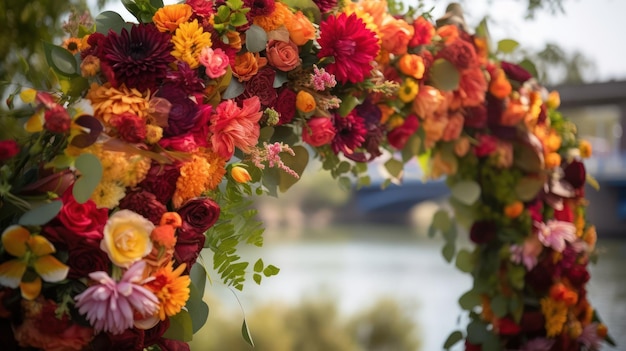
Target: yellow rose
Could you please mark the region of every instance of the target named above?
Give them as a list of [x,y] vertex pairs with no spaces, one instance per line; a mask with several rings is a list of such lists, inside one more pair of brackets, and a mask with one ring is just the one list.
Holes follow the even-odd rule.
[[142,216],[130,210],[120,210],[111,216],[104,227],[104,237],[101,243],[101,249],[107,253],[111,261],[116,265],[122,267],[128,267],[133,263],[148,255],[152,250],[152,243],[150,239],[150,234],[155,227],[154,224]]

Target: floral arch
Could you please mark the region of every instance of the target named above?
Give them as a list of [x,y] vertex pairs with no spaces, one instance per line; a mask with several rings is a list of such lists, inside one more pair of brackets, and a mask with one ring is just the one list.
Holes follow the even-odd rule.
[[[429,231],[445,237],[444,258],[474,278],[473,287],[458,300],[471,319],[465,330],[451,332],[444,349],[465,339],[465,350],[597,350],[603,342],[613,343],[586,295],[587,267],[597,238],[593,224],[586,222],[584,184],[594,181],[586,174],[583,159],[591,156],[590,144],[578,138],[575,126],[558,112],[559,95],[542,87],[533,77],[532,63],[515,64],[498,59],[518,45],[510,39],[492,43],[483,24],[475,30],[468,29],[459,6],[453,3],[445,16],[436,21],[419,9],[403,9],[377,0],[190,1],[166,6],[158,0],[122,1],[138,22],[128,24],[115,12],[105,12],[94,18],[72,14],[67,23],[68,38],[60,45],[44,43],[50,75],[43,90],[20,85],[7,101],[11,108],[15,99],[31,107],[29,117],[14,122],[0,143],[2,247],[0,258],[0,310],[10,345],[45,349],[122,348],[129,339],[147,349],[184,350],[191,336],[205,323],[209,308],[202,299],[207,272],[198,256],[203,247],[212,252],[213,264],[225,284],[241,290],[248,274],[256,283],[279,272],[277,266],[244,262],[237,254],[238,244],[262,245],[263,228],[250,205],[250,197],[283,193],[298,180],[310,158],[316,158],[342,185],[368,186],[367,164],[386,153],[384,164],[392,178],[400,179],[404,163],[417,158],[431,179],[447,176],[453,212],[437,211]],[[473,249],[456,249],[457,223],[467,228]],[[250,340],[244,321],[243,337]]]

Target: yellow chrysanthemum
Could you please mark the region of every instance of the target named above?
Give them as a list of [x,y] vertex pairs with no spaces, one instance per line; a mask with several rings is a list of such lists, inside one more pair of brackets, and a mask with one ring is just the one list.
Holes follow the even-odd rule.
[[162,32],[174,32],[181,23],[186,23],[193,14],[191,6],[184,4],[170,4],[172,5],[167,5],[157,10],[153,17],[153,21],[158,30]]
[[200,195],[206,191],[216,189],[226,172],[225,166],[226,161],[213,152],[206,152],[192,155],[191,159],[183,164],[180,170],[180,175],[176,184],[176,190],[172,199],[173,204],[177,209],[187,200]]
[[154,280],[150,281],[146,286],[156,295],[159,301],[159,308],[158,315],[161,320],[165,320],[166,317],[176,315],[186,303],[189,298],[190,291],[189,286],[191,281],[189,275],[182,275],[186,266],[184,263],[173,270],[173,263],[171,260],[168,265],[159,269],[153,274]]
[[90,199],[94,201],[98,208],[107,208],[111,209],[119,205],[119,201],[125,196],[125,188],[116,182],[108,181],[101,181],[96,188]]
[[408,103],[413,101],[416,97],[419,91],[419,86],[417,82],[410,78],[405,79],[398,92],[398,96],[403,103]]
[[174,49],[171,54],[179,60],[187,62],[192,70],[196,68],[201,64],[197,61],[203,47],[210,47],[212,43],[210,33],[204,32],[203,28],[199,24],[197,20],[194,21],[180,24],[173,37],[172,42],[174,45]]
[[542,313],[546,319],[545,324],[546,332],[548,337],[553,337],[562,333],[563,327],[567,321],[567,314],[568,312],[567,307],[564,301],[556,301],[548,297],[546,297],[540,300]]
[[275,6],[275,10],[270,14],[261,16],[257,16],[253,18],[253,23],[264,29],[267,33],[268,32],[275,30],[285,23],[288,18],[290,17],[291,13],[290,9],[287,6],[280,2],[276,2]]
[[136,89],[129,89],[124,86],[119,87],[119,89],[114,88],[108,83],[101,86],[94,83],[91,86],[87,94],[86,98],[90,100],[94,110],[94,116],[107,123],[113,115],[120,114],[124,112],[131,112],[141,118],[145,118],[149,109],[149,97],[144,95]]

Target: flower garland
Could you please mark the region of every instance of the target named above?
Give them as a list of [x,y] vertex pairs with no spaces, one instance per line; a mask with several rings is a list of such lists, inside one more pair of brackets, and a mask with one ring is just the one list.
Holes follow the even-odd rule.
[[[201,249],[207,248],[223,283],[241,290],[247,273],[258,283],[279,271],[259,259],[252,266],[235,254],[239,242],[261,246],[263,229],[250,206],[250,196],[284,192],[298,180],[312,155],[343,184],[368,185],[367,163],[381,157],[392,178],[400,180],[404,164],[418,157],[431,179],[447,176],[455,218],[441,209],[434,218],[430,234],[441,232],[446,241],[443,257],[474,277],[474,286],[458,300],[471,318],[466,330],[453,332],[445,343],[447,349],[464,338],[466,350],[599,350],[602,341],[612,342],[586,296],[587,267],[596,239],[595,227],[586,221],[584,187],[588,180],[582,160],[591,156],[590,144],[577,138],[574,125],[558,113],[558,93],[545,91],[522,66],[498,60],[498,52],[491,52],[488,36],[470,33],[457,15],[433,24],[428,13],[395,13],[398,4],[371,0],[357,1],[191,0],[167,6],[157,1],[137,0],[123,3],[139,22],[127,23],[115,12],[101,13],[93,23],[91,17],[72,15],[65,27],[69,35],[62,45],[44,44],[52,84],[43,89],[18,88],[8,101],[11,108],[17,94],[32,113],[14,126],[0,142],[1,249],[0,254],[0,313],[7,322],[2,324],[3,345],[51,350],[114,349],[189,349],[186,343],[207,319],[208,307],[202,300],[206,275]],[[456,222],[466,225],[475,247],[456,249]],[[244,338],[250,340],[244,320]]]

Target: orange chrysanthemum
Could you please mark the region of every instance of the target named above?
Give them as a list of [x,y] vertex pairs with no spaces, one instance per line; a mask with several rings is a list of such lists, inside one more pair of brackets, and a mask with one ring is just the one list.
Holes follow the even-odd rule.
[[182,264],[174,270],[172,260],[168,265],[157,270],[153,275],[154,279],[145,285],[155,294],[159,301],[159,308],[158,315],[161,320],[165,320],[166,317],[176,315],[185,305],[189,297],[190,291],[189,286],[191,281],[189,275],[181,275],[184,271],[186,265]]
[[203,192],[214,189],[218,186],[226,172],[225,167],[226,161],[215,153],[209,152],[193,154],[191,158],[188,162],[183,164],[180,170],[180,176],[177,181],[176,186],[176,190],[172,198],[173,204],[176,208],[180,207],[185,201],[194,197],[200,196]]
[[271,13],[267,15],[255,16],[252,22],[262,28],[267,32],[275,30],[286,22],[286,19],[290,17],[291,13],[290,9],[287,6],[280,2],[275,2],[275,10]]
[[181,23],[187,22],[192,15],[193,14],[191,6],[184,4],[170,4],[172,5],[167,5],[157,10],[153,17],[153,21],[160,32],[174,32]]
[[144,95],[136,89],[129,89],[122,85],[118,89],[114,88],[108,83],[100,86],[95,83],[91,85],[86,97],[89,99],[94,110],[94,116],[107,123],[113,115],[118,115],[126,112],[130,112],[141,118],[145,118],[149,109],[149,97]]

